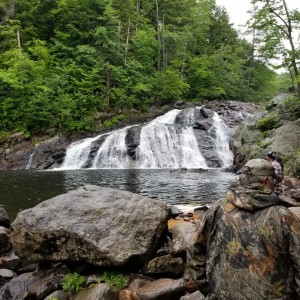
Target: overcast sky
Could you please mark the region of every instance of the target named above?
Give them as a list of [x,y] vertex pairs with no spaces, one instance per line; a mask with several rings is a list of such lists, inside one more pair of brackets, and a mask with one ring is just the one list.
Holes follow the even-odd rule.
[[[233,22],[235,26],[237,29],[239,24],[240,25],[245,24],[249,17],[246,12],[251,9],[251,7],[250,0],[216,0],[217,5],[224,6],[226,9],[230,17],[232,24]],[[290,9],[294,9],[296,8],[300,9],[300,0],[286,0],[287,4]]]

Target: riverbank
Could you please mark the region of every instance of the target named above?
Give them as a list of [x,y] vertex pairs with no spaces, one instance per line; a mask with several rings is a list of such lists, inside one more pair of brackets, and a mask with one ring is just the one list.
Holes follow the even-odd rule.
[[[1,210],[0,224],[1,250],[0,288],[1,300],[13,299],[17,296],[21,299],[100,299],[104,300],[123,299],[178,299],[192,291],[183,278],[186,262],[186,248],[190,243],[193,235],[207,207],[200,207],[184,212],[174,207],[168,207],[162,202],[127,192],[92,186],[87,186],[81,189],[59,196],[44,202],[34,208],[20,213],[11,225],[4,210]],[[67,288],[65,278],[71,278]],[[78,283],[78,291],[73,290]]]
[[[186,250],[192,242],[193,237],[208,207],[181,207],[167,206],[165,203],[128,192],[95,186],[86,186],[81,188],[45,201],[33,208],[20,212],[15,220],[11,223],[4,209],[0,209],[0,300],[12,299],[81,300],[161,300],[182,300],[205,299],[185,278],[186,262]],[[287,176],[284,182],[285,194],[293,197],[293,201],[300,204],[300,180]],[[290,208],[296,215],[300,216],[300,207]]]

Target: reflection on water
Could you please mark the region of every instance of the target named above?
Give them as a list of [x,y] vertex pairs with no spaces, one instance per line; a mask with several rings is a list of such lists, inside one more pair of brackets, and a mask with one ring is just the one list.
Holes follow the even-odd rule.
[[81,169],[79,170],[57,171],[33,171],[29,170],[15,171],[0,171],[0,204],[4,205],[11,218],[14,218],[19,211],[28,208],[32,207],[45,200],[87,184],[103,186],[107,186],[140,194],[152,198],[158,198],[164,201],[168,204],[186,204],[199,205],[209,203],[225,195],[226,188],[235,180],[234,174],[211,170],[204,172],[193,170],[186,171],[174,170],[100,170],[92,169],[87,170]]

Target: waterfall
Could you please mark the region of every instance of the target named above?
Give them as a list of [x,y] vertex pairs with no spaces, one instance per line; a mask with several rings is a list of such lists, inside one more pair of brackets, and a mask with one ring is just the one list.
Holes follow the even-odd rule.
[[215,112],[213,116],[213,120],[214,122],[213,126],[215,130],[216,134],[216,138],[215,140],[216,146],[216,150],[218,154],[218,155],[222,161],[222,167],[227,167],[231,165],[233,160],[233,153],[230,151],[229,146],[229,140],[231,135],[231,131],[230,129],[224,122],[216,112]]
[[32,162],[34,154],[34,153],[33,151],[30,155],[28,162],[25,168],[26,169],[30,169]]
[[79,141],[72,144],[68,147],[66,156],[62,166],[61,165],[61,169],[79,169],[84,165],[88,158],[91,149],[92,143],[100,137],[101,136],[96,136],[98,137],[91,138],[87,138],[82,141]]
[[[142,128],[140,139],[140,144],[137,150],[137,163],[136,161],[137,168],[143,168],[147,169],[152,168],[180,168],[184,167],[189,168],[207,168],[206,162],[199,149],[197,141],[192,127],[177,128],[174,125],[176,117],[180,111],[178,110],[174,110],[156,119]],[[186,115],[186,120],[190,120],[191,112]]]
[[130,161],[129,157],[126,152],[127,152],[127,148],[125,142],[125,138],[129,127],[116,131],[110,134],[106,139],[99,149],[93,163],[92,168],[115,168],[122,169],[130,167]]
[[[131,126],[92,138],[88,138],[84,140],[72,144],[68,147],[65,160],[60,169],[77,169],[82,168],[105,169],[147,169],[168,168],[172,169],[181,168],[199,168],[206,169],[210,167],[226,167],[232,164],[233,157],[229,147],[230,130],[217,113],[211,112],[210,117],[203,112],[201,116],[201,108],[195,109],[187,109],[181,110],[175,109],[163,115],[144,125],[139,125]],[[211,141],[208,146],[201,147],[207,140]],[[206,126],[201,126],[200,122],[205,122]],[[213,158],[213,162],[209,161]]]

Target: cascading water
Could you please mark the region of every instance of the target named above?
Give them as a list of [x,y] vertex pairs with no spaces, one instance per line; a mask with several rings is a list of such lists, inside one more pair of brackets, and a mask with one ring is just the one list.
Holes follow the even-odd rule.
[[[137,150],[137,158],[136,167],[145,169],[154,168],[180,168],[184,167],[189,168],[208,168],[204,158],[199,150],[197,141],[192,128],[190,127],[177,128],[174,125],[176,117],[180,111],[178,110],[174,110],[156,119],[142,128],[140,139],[140,144]],[[191,116],[191,112],[185,117],[188,121]]]
[[218,154],[218,155],[222,161],[222,167],[227,167],[231,165],[233,160],[233,154],[230,150],[229,147],[229,139],[232,133],[230,129],[224,122],[216,112],[213,114],[214,126],[216,133],[216,137],[215,141],[216,145],[216,150]]
[[[99,169],[147,169],[168,168],[172,169],[181,168],[197,168],[207,169],[212,163],[208,164],[209,156],[206,151],[205,155],[202,153],[200,145],[203,141],[201,135],[194,134],[196,129],[203,134],[202,128],[196,128],[200,125],[195,120],[195,113],[198,113],[198,122],[201,108],[195,108],[197,109],[173,110],[143,126],[134,126],[128,127],[112,132],[106,136],[102,135],[71,144],[67,151],[65,160],[60,169],[94,168]],[[210,129],[205,133],[210,140],[213,139],[213,149],[209,149],[214,153],[214,159],[219,161],[217,166],[226,167],[232,164],[232,154],[229,148],[229,137],[231,133],[229,129],[216,112],[212,113],[210,118],[207,116],[200,118],[208,118]],[[138,132],[132,140],[139,140],[134,145],[128,145],[128,137],[131,131]],[[211,130],[215,131],[213,135],[208,134]]]
[[84,139],[83,141],[79,141],[72,144],[71,145],[67,150],[67,154],[63,163],[60,169],[80,169],[85,163],[88,158],[91,148],[93,142],[99,138],[99,136],[96,136],[98,137]]
[[99,149],[95,158],[93,162],[92,168],[105,168],[109,169],[118,168],[120,169],[129,168],[130,164],[130,159],[126,152],[127,148],[125,142],[127,131],[130,127],[126,127],[126,128],[116,131],[110,134],[106,139]]

